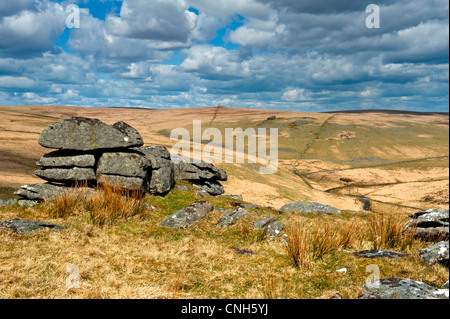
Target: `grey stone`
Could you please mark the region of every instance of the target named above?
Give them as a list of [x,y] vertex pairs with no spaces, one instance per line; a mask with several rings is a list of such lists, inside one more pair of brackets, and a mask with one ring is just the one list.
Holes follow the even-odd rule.
[[73,189],[71,187],[52,184],[50,183],[46,183],[42,184],[24,185],[13,194],[15,194],[24,197],[31,200],[52,200],[59,196],[64,192],[69,192]]
[[139,191],[146,192],[146,180],[138,177],[130,177],[114,175],[97,174],[97,179],[98,183],[102,184],[106,184],[115,187],[121,188],[132,191]]
[[80,117],[74,117],[48,126],[42,131],[39,138],[39,144],[44,147],[65,150],[88,151],[92,150],[105,149],[125,148],[138,146],[142,146],[143,142],[142,138],[136,130],[127,124],[122,122],[118,122],[111,126],[97,119],[93,119]]
[[235,248],[231,248],[238,254],[247,256],[256,255],[256,253],[252,251],[244,249]]
[[75,167],[71,168],[47,168],[34,171],[37,176],[45,180],[52,182],[63,182],[61,183],[86,181],[88,182],[96,180],[96,175],[93,168],[84,168]]
[[449,289],[449,282],[448,280],[445,284],[444,282],[443,288]]
[[233,205],[232,206],[244,208],[249,209],[257,209],[261,208],[261,206],[254,204],[242,203],[234,202],[233,202],[229,204]]
[[393,251],[376,249],[374,250],[366,250],[358,252],[353,253],[354,257],[364,258],[368,258],[372,259],[379,258],[402,258],[408,256],[409,256],[409,254]]
[[266,119],[269,121],[274,120],[278,117],[274,116],[271,116]]
[[195,163],[190,159],[177,155],[172,155],[171,158],[174,165],[174,172],[176,180],[215,180],[226,181],[228,177],[226,172],[210,163],[202,161],[199,163]]
[[37,205],[41,203],[41,201],[33,200],[22,199],[18,201],[18,205],[22,207],[32,207]]
[[42,229],[49,228],[54,230],[58,230],[67,229],[65,226],[61,226],[46,222],[38,221],[23,220],[23,219],[16,218],[11,220],[1,221],[0,226],[6,227],[13,230],[19,234],[30,234],[37,231]]
[[197,182],[192,185],[197,188],[205,191],[209,194],[214,196],[223,194],[225,192],[224,188],[219,182],[215,181],[203,180],[204,181],[200,181],[200,183]]
[[150,164],[151,169],[151,173],[149,176],[149,180],[148,184],[149,192],[153,194],[164,194],[170,191],[173,187],[175,183],[174,172],[174,164],[172,163],[169,151],[163,146],[152,146],[148,147],[133,148],[133,149],[143,154],[147,160]]
[[440,263],[448,266],[449,254],[449,241],[441,241],[441,242],[433,244],[424,249],[418,251],[421,259],[427,264],[432,265],[436,263]]
[[46,167],[95,167],[95,156],[92,154],[85,154],[73,152],[63,151],[56,151],[43,155],[41,158],[36,164],[37,166]]
[[217,227],[222,227],[229,226],[233,224],[239,219],[250,214],[249,212],[242,208],[238,208],[236,209],[231,211],[224,214],[219,221],[217,225]]
[[209,196],[209,193],[203,190],[199,190],[201,191],[196,192],[196,195],[202,198]]
[[343,214],[340,210],[334,207],[314,202],[304,201],[298,201],[296,202],[292,202],[285,205],[280,208],[280,212],[283,213],[287,212],[292,211],[303,213],[321,213],[333,215],[336,214]]
[[279,221],[276,221],[269,224],[265,227],[265,234],[269,236],[276,237],[280,236],[281,231],[284,229],[284,225]]
[[174,187],[177,189],[184,191],[190,191],[190,188],[186,186],[182,185],[175,185]]
[[184,229],[191,226],[197,222],[207,214],[214,209],[213,205],[208,202],[203,201],[199,201],[192,204],[187,207],[176,212],[168,217],[162,221],[159,225],[160,226],[171,228],[179,228]]
[[408,223],[405,227],[404,232],[413,231],[415,236],[426,240],[435,238],[448,240],[449,236],[449,210],[437,209],[430,209],[426,211],[419,211],[412,214],[409,216],[414,219]]
[[279,221],[272,217],[263,217],[255,222],[254,224],[254,228],[257,229],[264,229],[264,233],[267,235],[274,237],[279,236],[281,232],[284,228],[284,225]]
[[104,152],[101,156],[98,162],[97,167],[97,176],[102,175],[115,175],[129,177],[139,177],[143,179],[146,179],[148,175],[148,171],[150,164],[143,155],[138,153],[132,152],[131,153],[125,152]]
[[359,299],[449,299],[449,293],[448,289],[439,289],[414,280],[398,278],[388,278],[377,280],[363,286],[364,290],[363,296]]
[[0,199],[0,207],[4,207],[18,203],[18,200],[16,199]]

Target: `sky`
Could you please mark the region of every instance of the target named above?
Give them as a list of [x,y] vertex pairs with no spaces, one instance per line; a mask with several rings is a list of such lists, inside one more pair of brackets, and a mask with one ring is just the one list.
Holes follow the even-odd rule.
[[[449,0],[443,0],[155,0],[66,0],[0,0],[0,105],[52,105],[137,107],[162,109],[173,108],[223,106],[312,112],[365,109],[387,109],[421,111],[449,111]],[[369,28],[366,21],[375,22],[377,12],[365,10],[370,3],[379,7],[379,28]],[[79,25],[75,21],[78,7]]]

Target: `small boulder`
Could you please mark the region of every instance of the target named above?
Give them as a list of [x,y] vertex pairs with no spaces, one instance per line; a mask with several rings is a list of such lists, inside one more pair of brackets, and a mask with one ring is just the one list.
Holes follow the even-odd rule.
[[256,253],[252,251],[244,249],[234,248],[232,248],[237,254],[247,256],[256,255]]
[[18,201],[18,205],[22,207],[32,207],[37,205],[41,203],[42,202],[35,200],[21,199],[19,200]]
[[231,202],[230,205],[235,207],[239,207],[249,209],[258,209],[262,207],[260,206],[255,204],[241,203],[235,202]]
[[275,237],[280,235],[281,231],[284,229],[284,225],[279,221],[272,217],[263,217],[255,222],[254,224],[254,228],[257,229],[264,229],[264,233],[269,236]]
[[433,244],[426,248],[418,251],[421,259],[430,266],[436,263],[440,263],[446,265],[448,268],[449,254],[449,241],[442,241],[438,243]]
[[1,221],[0,226],[9,228],[21,235],[24,234],[30,234],[39,230],[48,228],[56,230],[68,229],[64,226],[61,226],[46,222],[38,221],[23,220],[23,219],[16,218],[11,220]]
[[449,289],[439,289],[414,280],[398,278],[387,278],[385,279],[381,279],[369,284],[363,285],[364,291],[363,296],[358,299],[449,299]]
[[376,249],[374,250],[366,250],[358,252],[353,253],[354,257],[364,258],[368,258],[372,259],[379,258],[402,258],[408,256],[409,256],[409,254],[393,251]]
[[216,180],[225,181],[228,179],[228,175],[224,170],[217,167],[210,163],[202,161],[198,163],[194,162],[190,159],[177,155],[171,155],[172,162],[174,163],[175,175],[175,179],[184,180]]
[[217,227],[222,227],[229,226],[233,224],[239,219],[250,214],[249,212],[242,208],[238,208],[236,209],[231,211],[224,214],[219,221],[217,225]]
[[14,199],[10,198],[11,199],[0,199],[0,207],[5,207],[11,205],[17,204],[18,203],[18,199]]
[[177,184],[173,187],[182,191],[190,191],[190,188],[186,186],[182,185],[179,185]]
[[283,213],[291,211],[303,213],[320,213],[332,215],[339,214],[343,214],[340,210],[334,207],[314,202],[304,201],[299,201],[295,202],[292,202],[285,205],[280,208],[280,212]]
[[203,180],[205,181],[201,181],[201,183],[194,183],[193,186],[201,190],[205,191],[210,195],[216,196],[219,195],[223,194],[225,191],[223,185],[216,181]]
[[192,204],[187,207],[176,212],[168,217],[162,221],[159,225],[160,226],[171,228],[179,228],[184,229],[190,227],[214,209],[213,205],[208,202],[203,201],[199,201]]
[[42,184],[24,185],[13,194],[15,194],[31,200],[52,200],[59,196],[64,192],[69,192],[73,189],[71,187],[52,184],[50,183],[44,183]]
[[449,236],[449,210],[437,209],[430,209],[426,211],[419,211],[412,214],[409,216],[414,219],[408,223],[405,227],[404,232],[410,231],[414,231],[415,236],[426,240],[431,239],[435,239],[448,240]]

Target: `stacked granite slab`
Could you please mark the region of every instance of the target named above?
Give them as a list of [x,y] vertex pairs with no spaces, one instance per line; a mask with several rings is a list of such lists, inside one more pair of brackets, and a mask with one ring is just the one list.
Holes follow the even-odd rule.
[[38,200],[51,199],[74,185],[94,186],[100,183],[108,183],[130,190],[138,190],[155,194],[165,194],[174,186],[174,168],[168,150],[162,146],[143,147],[143,140],[141,136],[134,128],[123,122],[118,122],[113,125],[106,124],[97,119],[74,117],[49,126],[42,131],[39,138],[39,145],[57,150],[44,155],[36,164],[41,168],[35,172],[37,176],[47,181],[45,184],[25,185],[15,193],[26,198]]
[[189,180],[196,187],[207,192],[208,194],[216,196],[224,193],[224,188],[219,181],[225,181],[228,179],[228,175],[224,170],[214,166],[213,164],[202,161],[195,162],[194,160],[178,155],[172,155],[172,160],[174,164],[174,172],[175,180]]

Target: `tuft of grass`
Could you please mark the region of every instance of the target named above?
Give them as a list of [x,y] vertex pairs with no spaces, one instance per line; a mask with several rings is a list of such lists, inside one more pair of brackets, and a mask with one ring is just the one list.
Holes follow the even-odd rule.
[[140,199],[143,197],[143,193],[137,190],[129,191],[125,191],[117,185],[101,184],[101,190],[95,192],[86,198],[85,205],[90,214],[91,219],[94,224],[101,226],[114,224],[117,220],[122,219],[126,220],[134,216],[139,216],[144,219],[148,212],[146,204]]
[[292,263],[294,267],[304,269],[309,269],[311,264],[310,243],[310,239],[307,230],[296,225],[297,226],[291,226],[286,229],[287,238],[287,242],[285,246],[287,254],[291,263]]
[[46,202],[45,210],[50,217],[55,218],[62,218],[66,219],[70,216],[75,215],[77,211],[79,211],[84,202],[87,197],[87,193],[80,188],[75,187],[69,191],[64,191],[51,202]]
[[269,274],[265,276],[264,283],[264,295],[265,299],[277,299],[278,297],[278,292],[276,283],[274,275],[270,272]]
[[373,214],[370,218],[367,233],[367,237],[372,243],[374,249],[397,249],[404,250],[407,248],[412,246],[414,242],[414,229],[404,233],[405,223],[401,216],[394,214]]
[[149,212],[148,206],[142,199],[144,194],[138,190],[128,191],[121,188],[120,186],[103,183],[92,189],[89,192],[87,188],[78,185],[69,191],[63,192],[54,200],[47,203],[45,210],[53,218],[66,218],[86,211],[94,225],[100,226],[111,225],[120,219],[127,220],[134,216],[138,216],[144,219],[148,216]]
[[327,255],[347,248],[354,245],[360,228],[355,225],[351,225],[343,227],[336,227],[327,223],[321,226],[316,225],[312,229],[296,226],[290,227],[286,230],[287,238],[287,242],[285,246],[288,256],[291,262],[296,268],[305,269],[309,269],[313,260],[322,260]]

